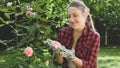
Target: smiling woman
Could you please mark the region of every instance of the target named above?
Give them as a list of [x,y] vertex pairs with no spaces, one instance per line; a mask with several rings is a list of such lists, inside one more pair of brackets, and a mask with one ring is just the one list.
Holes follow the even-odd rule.
[[[68,49],[73,50],[75,50],[75,54],[72,55],[75,55],[74,58],[70,59],[70,57],[65,57],[61,55],[60,54],[57,58],[57,62],[62,65],[63,68],[97,68],[97,59],[100,43],[99,44],[100,38],[100,36],[95,30],[93,22],[88,8],[84,3],[83,1],[78,1],[76,0],[69,4],[68,8],[67,6],[67,11],[68,21],[70,26],[69,27],[65,27],[61,29],[60,30],[58,37],[58,41]],[[66,55],[66,52],[65,53]]]

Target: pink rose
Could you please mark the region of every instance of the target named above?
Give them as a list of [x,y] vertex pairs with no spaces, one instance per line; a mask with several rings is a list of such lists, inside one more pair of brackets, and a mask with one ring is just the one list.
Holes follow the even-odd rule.
[[25,55],[28,57],[32,56],[33,52],[33,49],[30,47],[26,47],[24,51]]
[[57,50],[57,48],[61,48],[61,44],[59,42],[55,41],[53,41],[52,43],[52,47],[53,45]]
[[49,61],[48,60],[44,62],[47,67],[49,65]]
[[27,10],[26,9],[25,15],[30,15],[32,12],[33,11]]

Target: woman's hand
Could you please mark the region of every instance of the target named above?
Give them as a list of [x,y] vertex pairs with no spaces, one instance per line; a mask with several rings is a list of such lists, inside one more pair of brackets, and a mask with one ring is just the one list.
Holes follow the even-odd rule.
[[62,64],[63,62],[63,58],[60,54],[56,54],[55,58],[58,64]]

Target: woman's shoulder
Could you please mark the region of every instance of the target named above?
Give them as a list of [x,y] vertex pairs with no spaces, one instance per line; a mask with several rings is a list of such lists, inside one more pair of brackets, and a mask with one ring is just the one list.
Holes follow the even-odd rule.
[[100,34],[96,31],[90,30],[89,33],[94,36],[100,37]]

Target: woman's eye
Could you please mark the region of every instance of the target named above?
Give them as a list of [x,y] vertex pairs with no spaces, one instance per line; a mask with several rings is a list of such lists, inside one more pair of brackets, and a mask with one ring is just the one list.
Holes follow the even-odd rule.
[[74,15],[74,17],[77,17],[79,15]]
[[78,15],[74,15],[70,16],[68,14],[67,18],[72,18],[70,17],[75,18],[73,17],[78,17]]

